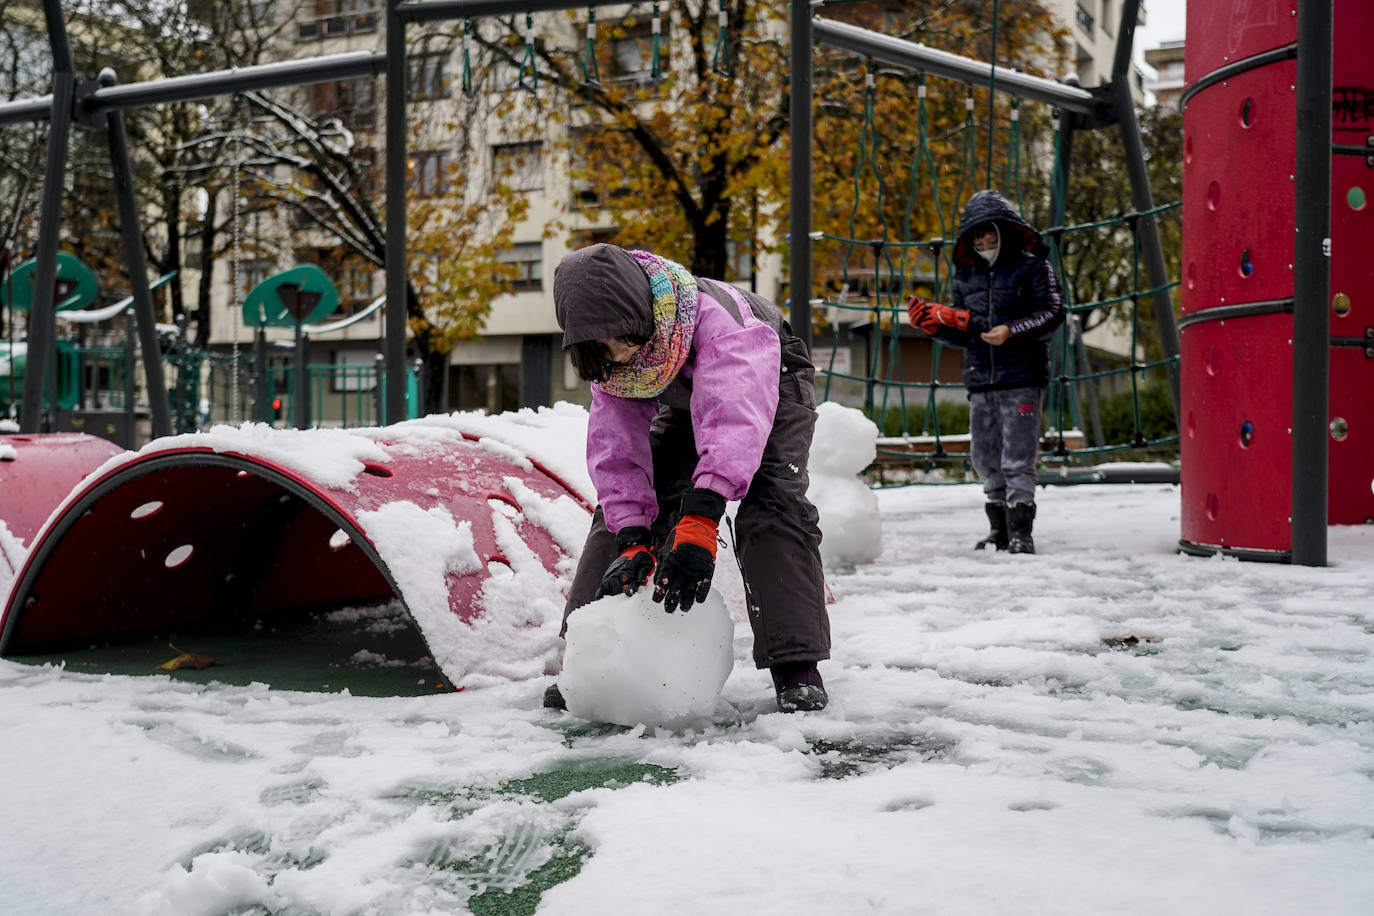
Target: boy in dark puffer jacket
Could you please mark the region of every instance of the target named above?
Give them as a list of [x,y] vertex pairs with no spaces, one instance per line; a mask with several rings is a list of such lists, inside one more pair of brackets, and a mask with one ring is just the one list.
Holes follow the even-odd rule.
[[952,307],[912,297],[907,306],[912,325],[944,343],[964,349],[963,380],[970,402],[971,459],[983,481],[991,533],[975,545],[979,550],[989,545],[1015,553],[1035,553],[1032,531],[1035,514],[1036,467],[1039,450],[1041,405],[1049,380],[1050,340],[1065,316],[1060,287],[1040,236],[996,190],[982,190],[971,196],[962,214],[953,257],[956,265]]

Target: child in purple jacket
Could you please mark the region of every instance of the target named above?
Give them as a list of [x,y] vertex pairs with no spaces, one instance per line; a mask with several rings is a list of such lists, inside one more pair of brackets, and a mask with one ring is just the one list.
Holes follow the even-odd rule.
[[[564,633],[574,610],[605,594],[632,594],[652,580],[654,598],[671,613],[705,600],[714,572],[719,523],[728,501],[740,500],[735,522],[757,667],[770,669],[781,711],[818,710],[829,702],[816,663],[829,657],[830,641],[817,512],[807,498],[807,464],[815,421],[814,369],[803,345],[771,302],[722,283],[695,277],[679,264],[647,252],[598,244],[567,254],[554,273],[554,302],[564,346],[581,378],[593,384],[586,457],[598,504],[564,612]],[[556,683],[545,691],[544,706],[565,707]]]

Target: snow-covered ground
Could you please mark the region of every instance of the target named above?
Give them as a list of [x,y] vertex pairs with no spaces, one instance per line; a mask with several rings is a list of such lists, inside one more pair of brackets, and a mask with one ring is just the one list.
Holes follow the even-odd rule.
[[[188,683],[171,676],[94,676],[0,660],[0,824],[0,911],[18,914],[419,914],[423,913],[710,914],[1360,914],[1374,913],[1374,527],[1330,529],[1329,568],[1299,568],[1180,556],[1177,486],[1082,485],[1041,490],[1035,557],[971,551],[985,524],[976,485],[892,489],[876,494],[883,541],[878,559],[831,572],[834,657],[821,665],[833,702],[822,714],[778,714],[767,675],[749,663],[750,635],[735,609],[734,667],[714,716],[680,729],[596,725],[540,706],[545,677],[426,697],[375,698]],[[723,550],[720,588],[728,606],[739,597]]]

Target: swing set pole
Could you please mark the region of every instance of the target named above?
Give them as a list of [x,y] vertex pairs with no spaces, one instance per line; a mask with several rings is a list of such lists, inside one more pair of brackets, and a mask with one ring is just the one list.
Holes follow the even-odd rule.
[[1087,90],[1013,70],[991,66],[987,63],[936,49],[849,24],[818,17],[809,23],[816,41],[858,53],[887,63],[989,89],[994,81],[997,88],[1013,96],[1058,106],[1064,109],[1092,116],[1104,115],[1109,107],[1099,96]]
[[[75,74],[68,36],[58,0],[45,0],[44,9],[53,61],[52,113],[47,145],[43,192],[41,200],[33,294],[29,317],[29,338],[20,422],[21,432],[31,434],[50,431],[47,427],[57,407],[56,370],[56,323],[54,303],[65,166],[68,151],[72,104],[75,94]],[[45,411],[44,403],[50,395],[51,401]]]
[[[115,109],[105,114],[107,136],[126,259],[128,267],[138,337],[143,356],[152,434],[154,438],[171,435],[172,429],[160,347],[155,326],[155,316],[146,269],[147,257],[139,223],[127,137],[122,111]],[[97,78],[102,86],[113,86],[115,82],[114,70],[106,67]],[[130,440],[127,447],[133,448],[135,441],[134,429],[131,424],[129,431]],[[133,366],[131,361],[126,368],[126,376],[132,380]]]
[[1110,86],[1111,98],[1121,136],[1134,207],[1140,215],[1138,229],[1144,265],[1151,285],[1155,290],[1151,298],[1162,350],[1169,359],[1167,370],[1175,417],[1181,417],[1180,374],[1179,366],[1180,346],[1167,267],[1158,230],[1144,149],[1130,86],[1131,51],[1138,14],[1139,0],[1124,0]]
[[788,283],[791,301],[790,320],[793,331],[802,339],[809,355],[812,348],[812,316],[811,311],[812,265],[811,236],[813,182],[812,163],[812,106],[813,102],[812,25],[810,3],[794,1],[791,5],[790,85],[789,112],[790,145],[789,150],[790,206]]
[[1301,0],[1297,5],[1298,54],[1296,80],[1295,222],[1293,280],[1294,285],[1292,415],[1291,560],[1296,565],[1327,566],[1327,531],[1329,492],[1330,287],[1332,83],[1333,0]]

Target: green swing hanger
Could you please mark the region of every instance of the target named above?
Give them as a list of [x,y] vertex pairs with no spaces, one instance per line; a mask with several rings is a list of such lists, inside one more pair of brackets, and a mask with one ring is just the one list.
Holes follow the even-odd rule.
[[471,63],[470,37],[472,33],[472,20],[464,20],[462,35],[462,59],[461,92],[464,97],[470,99],[475,98],[475,89]]
[[527,13],[525,19],[525,47],[516,84],[516,88],[524,89],[533,93],[537,91],[538,85],[538,71],[535,56],[535,33],[532,13]]
[[650,71],[652,80],[656,82],[662,77],[661,28],[660,2],[654,2],[652,8],[652,37]]
[[589,8],[586,30],[585,50],[583,60],[583,79],[588,86],[599,87],[600,83],[599,67],[596,55],[596,17],[595,8]]
[[731,48],[729,42],[729,12],[727,8],[727,0],[720,0],[717,17],[718,23],[718,34],[713,56],[712,65],[713,72],[721,76],[727,77],[731,76]]

